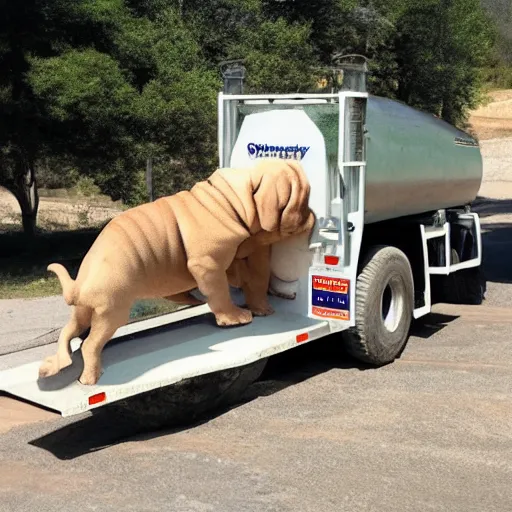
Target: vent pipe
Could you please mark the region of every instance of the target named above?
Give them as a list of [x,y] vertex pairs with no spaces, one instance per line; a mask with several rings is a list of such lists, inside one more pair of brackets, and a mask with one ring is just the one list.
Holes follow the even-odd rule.
[[243,60],[231,60],[229,61],[225,61],[220,64],[221,72],[224,84],[224,88],[223,90],[224,94],[243,94],[243,87],[246,70],[243,64]]

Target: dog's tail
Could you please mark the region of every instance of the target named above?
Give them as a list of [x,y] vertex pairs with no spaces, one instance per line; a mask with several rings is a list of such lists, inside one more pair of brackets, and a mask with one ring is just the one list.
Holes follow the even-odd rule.
[[64,266],[57,263],[53,263],[48,266],[47,270],[55,273],[59,279],[63,292],[63,296],[66,303],[70,306],[75,305],[76,297],[76,289],[75,282],[70,276],[68,272]]

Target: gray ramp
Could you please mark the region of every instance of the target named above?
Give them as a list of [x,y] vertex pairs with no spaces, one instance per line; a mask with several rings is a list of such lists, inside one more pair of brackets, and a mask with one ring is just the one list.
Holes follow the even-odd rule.
[[184,379],[244,365],[286,350],[330,333],[328,323],[293,314],[276,312],[272,316],[256,318],[247,326],[228,328],[219,328],[207,306],[200,306],[123,327],[103,350],[103,373],[96,386],[84,386],[77,381],[83,367],[81,353],[74,339],[73,365],[53,377],[38,380],[39,360],[0,372],[0,390],[59,412],[64,416],[70,416],[147,391],[172,384]]

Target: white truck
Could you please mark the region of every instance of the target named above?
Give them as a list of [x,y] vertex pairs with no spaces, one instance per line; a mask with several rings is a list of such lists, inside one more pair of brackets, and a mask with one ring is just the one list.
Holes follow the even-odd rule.
[[312,261],[295,284],[295,300],[270,297],[276,313],[268,317],[256,318],[251,325],[225,330],[217,327],[207,306],[185,308],[171,314],[130,324],[120,329],[103,352],[104,372],[95,386],[83,386],[76,380],[81,371],[80,340],[72,340],[74,364],[54,377],[38,381],[38,360],[0,372],[0,390],[70,416],[107,405],[136,413],[149,422],[161,416],[170,420],[185,407],[191,413],[232,400],[260,375],[268,357],[329,335],[360,361],[376,366],[392,362],[405,348],[412,320],[430,313],[433,300],[479,303],[484,295],[480,275],[482,248],[479,217],[468,206],[478,193],[482,177],[482,159],[476,139],[438,119],[396,101],[370,95],[366,91],[364,69],[347,66],[339,90],[317,94],[243,95],[240,68],[236,63],[225,71],[225,86],[218,99],[219,166],[248,167],[261,157],[297,158],[302,163],[311,183],[310,205],[319,219],[310,245]]

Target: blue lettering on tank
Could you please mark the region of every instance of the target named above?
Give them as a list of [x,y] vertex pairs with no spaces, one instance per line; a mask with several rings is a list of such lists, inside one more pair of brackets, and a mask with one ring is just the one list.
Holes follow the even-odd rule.
[[269,157],[267,158],[277,158],[302,160],[310,149],[310,146],[298,146],[300,145],[289,146],[261,144],[250,142],[247,146],[248,155],[252,159]]

